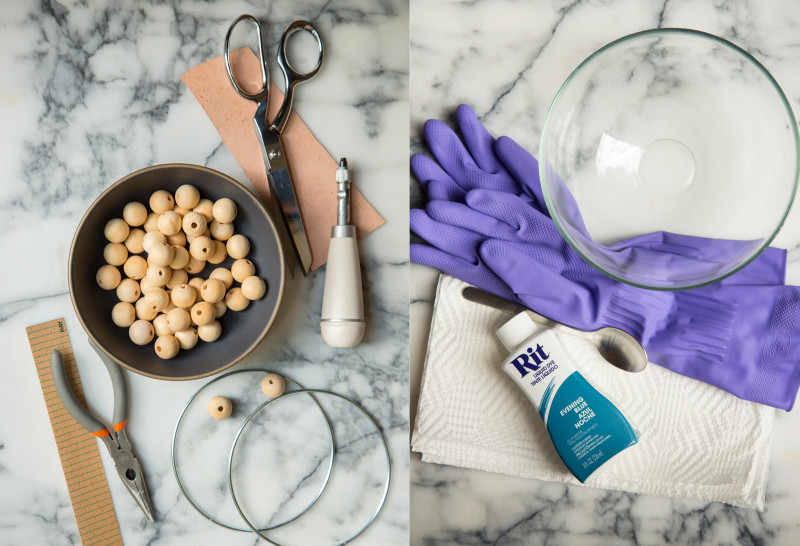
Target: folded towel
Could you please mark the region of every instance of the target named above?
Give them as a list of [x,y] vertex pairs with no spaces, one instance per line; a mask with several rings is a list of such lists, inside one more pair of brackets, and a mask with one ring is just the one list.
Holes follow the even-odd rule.
[[[745,401],[722,390],[651,364],[640,374],[625,373],[604,361],[590,342],[574,336],[570,341],[584,377],[612,400],[641,433],[640,443],[616,456],[587,480],[584,486],[706,501],[717,501],[763,511],[773,427],[774,408]],[[526,397],[499,368],[507,353],[495,335],[496,330],[513,315],[465,300],[460,293],[468,284],[442,274],[438,286],[411,448],[421,453],[423,461],[579,485],[558,456],[540,418]]]

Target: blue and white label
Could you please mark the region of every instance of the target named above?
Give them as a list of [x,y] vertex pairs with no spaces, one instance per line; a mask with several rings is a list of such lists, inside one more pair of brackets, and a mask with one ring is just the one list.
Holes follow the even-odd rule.
[[546,330],[525,341],[503,364],[503,369],[523,391],[541,416],[559,455],[573,475],[583,483],[598,468],[616,454],[637,442],[638,436],[635,430],[617,408],[582,376],[562,345],[558,334],[551,330]]

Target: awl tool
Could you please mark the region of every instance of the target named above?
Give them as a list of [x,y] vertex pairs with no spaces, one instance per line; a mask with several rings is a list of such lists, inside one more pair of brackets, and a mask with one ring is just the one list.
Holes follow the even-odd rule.
[[350,174],[346,158],[342,158],[336,171],[337,191],[337,224],[332,227],[330,244],[328,252],[320,326],[323,339],[330,347],[344,348],[355,347],[363,338],[365,327],[360,266],[355,226],[350,223]]

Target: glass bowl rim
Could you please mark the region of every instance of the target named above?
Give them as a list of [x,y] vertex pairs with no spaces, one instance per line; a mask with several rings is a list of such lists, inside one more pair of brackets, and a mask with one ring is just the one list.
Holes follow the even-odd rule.
[[798,131],[798,123],[788,99],[778,83],[766,67],[748,52],[730,41],[710,33],[694,29],[674,27],[650,29],[636,32],[623,36],[608,43],[595,51],[581,62],[569,75],[560,87],[548,109],[540,139],[538,164],[540,181],[546,179],[546,164],[544,151],[547,144],[554,111],[559,104],[564,93],[573,81],[590,63],[609,50],[623,44],[654,36],[690,36],[707,40],[721,45],[726,49],[741,56],[759,71],[773,87],[784,107],[794,139],[794,147],[795,169],[791,194],[780,219],[764,242],[743,262],[729,271],[718,274],[707,280],[692,283],[670,286],[655,285],[636,282],[615,273],[602,266],[580,249],[570,236],[555,212],[555,207],[545,184],[540,183],[546,206],[558,230],[569,245],[580,257],[598,271],[617,281],[639,288],[662,291],[673,291],[697,288],[718,282],[738,272],[762,254],[781,230],[791,209],[797,192],[800,173],[800,135]]

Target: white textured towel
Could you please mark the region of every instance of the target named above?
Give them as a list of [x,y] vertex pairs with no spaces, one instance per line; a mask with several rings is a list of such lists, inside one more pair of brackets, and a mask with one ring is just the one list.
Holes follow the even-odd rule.
[[[616,456],[588,479],[585,486],[707,501],[718,501],[763,511],[774,415],[772,408],[742,400],[719,389],[651,364],[640,374],[624,373],[603,360],[589,342],[574,336],[569,338],[583,375],[615,404],[642,434],[638,444]],[[513,315],[462,299],[461,292],[467,283],[442,274],[438,286],[411,448],[421,453],[424,461],[551,481],[579,484],[557,455],[541,419],[521,391],[500,368],[507,354],[494,332]]]

